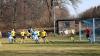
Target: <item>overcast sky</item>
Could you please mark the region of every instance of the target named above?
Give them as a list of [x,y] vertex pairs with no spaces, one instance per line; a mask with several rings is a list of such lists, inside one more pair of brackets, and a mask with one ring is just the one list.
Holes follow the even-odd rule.
[[[83,12],[92,7],[100,5],[100,0],[82,0],[80,4],[78,4],[77,13],[79,13]],[[74,10],[71,6],[68,5],[69,10],[71,14],[72,15],[76,15],[75,11]]]

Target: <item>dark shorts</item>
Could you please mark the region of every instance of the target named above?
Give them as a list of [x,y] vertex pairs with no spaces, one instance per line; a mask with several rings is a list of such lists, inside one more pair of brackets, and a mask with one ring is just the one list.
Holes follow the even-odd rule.
[[14,40],[16,37],[17,36],[13,36]]
[[41,37],[43,38],[47,37],[45,36]]
[[25,36],[21,36],[21,39],[25,39]]
[[26,36],[29,38],[31,38],[31,36]]
[[40,37],[39,35],[38,37]]
[[91,36],[88,34],[86,34],[86,37],[89,38]]

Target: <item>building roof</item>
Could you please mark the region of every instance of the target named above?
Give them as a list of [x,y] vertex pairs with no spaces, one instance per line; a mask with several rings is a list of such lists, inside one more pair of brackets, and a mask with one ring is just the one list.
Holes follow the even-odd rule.
[[[90,19],[92,18],[74,18],[72,19],[61,19],[56,21],[78,21]],[[100,20],[100,18],[95,18],[96,20]]]

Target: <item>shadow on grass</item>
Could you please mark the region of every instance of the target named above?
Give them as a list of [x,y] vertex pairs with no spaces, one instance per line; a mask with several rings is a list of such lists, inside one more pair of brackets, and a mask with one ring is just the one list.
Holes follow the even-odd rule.
[[[75,42],[71,41],[51,41],[44,43],[47,44],[87,44],[91,45],[91,43],[87,41],[73,41]],[[21,43],[15,42],[17,43],[11,43],[14,44],[38,44],[34,42],[29,42]],[[97,43],[92,43],[92,46],[94,44],[98,44],[99,46],[100,42],[95,42]],[[9,43],[1,43],[4,44],[11,44]],[[43,44],[43,42],[38,43],[41,44]]]
[[87,52],[80,50],[82,51],[76,51],[78,50],[66,52],[57,52],[59,53],[55,52],[57,53],[50,51],[52,52],[48,52],[42,51],[41,52],[39,51],[40,52],[34,51],[23,50],[25,51],[21,50],[18,50],[20,51],[0,51],[0,56],[100,56],[100,53],[98,53],[99,51],[97,53],[95,52],[96,53],[91,53],[91,51],[87,51]]
[[99,42],[91,43],[87,41],[50,41],[50,43],[55,44],[99,44]]
[[[57,40],[59,41],[52,41],[46,42],[46,44],[50,43],[55,44],[60,44],[73,43],[90,43],[87,41],[73,41],[75,42],[71,41],[61,41]],[[24,42],[26,43],[22,43],[25,44],[37,44],[34,42]],[[21,44],[18,42],[14,42],[16,43],[11,43],[14,44]],[[1,43],[4,44],[11,44],[9,43],[5,42],[7,43]],[[42,43],[44,42],[39,42]]]

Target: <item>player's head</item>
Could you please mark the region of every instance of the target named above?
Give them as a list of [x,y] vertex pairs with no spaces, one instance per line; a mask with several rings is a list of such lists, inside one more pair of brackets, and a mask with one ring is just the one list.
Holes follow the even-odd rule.
[[13,30],[14,32],[14,29]]
[[43,31],[45,31],[44,29]]

